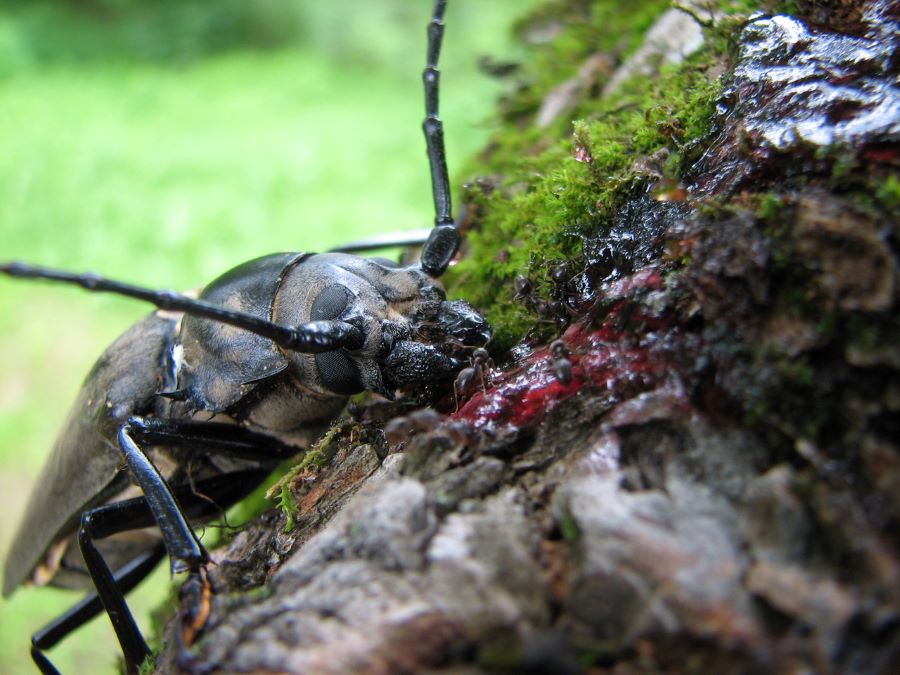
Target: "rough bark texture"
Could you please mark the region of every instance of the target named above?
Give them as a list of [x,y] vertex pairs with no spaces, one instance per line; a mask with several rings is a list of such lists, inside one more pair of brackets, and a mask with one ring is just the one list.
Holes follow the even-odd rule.
[[[897,166],[900,131],[896,10],[885,3],[799,4],[799,17],[733,18],[696,9],[699,18],[713,17],[706,33],[705,79],[719,87],[699,138],[689,140],[689,110],[672,103],[663,119],[641,110],[660,140],[624,149],[627,162],[615,175],[600,165],[607,141],[588,122],[554,141],[565,150],[542,173],[571,172],[570,191],[583,190],[580,216],[561,218],[557,230],[576,240],[565,259],[538,250],[525,268],[505,267],[515,247],[483,251],[496,204],[539,192],[538,177],[502,167],[502,140],[482,158],[491,167],[470,190],[470,256],[496,261],[494,282],[507,306],[520,272],[518,305],[536,327],[465,393],[457,411],[452,394],[435,405],[442,415],[410,415],[381,432],[400,405],[362,403],[316,448],[321,461],[283,481],[284,498],[294,506],[290,531],[284,511],[269,511],[214,554],[212,613],[183,667],[193,671],[330,673],[465,672],[900,672],[900,453],[900,319],[898,312]],[[651,89],[661,66],[699,34],[695,26],[673,44],[621,53],[583,49],[569,74],[545,84],[540,101],[507,100],[506,118],[525,134],[552,127],[560,114],[585,120],[629,78]],[[523,30],[557,17],[592,19],[591,2],[556,2]],[[177,669],[176,640],[168,640],[156,665],[163,673]],[[529,151],[546,152],[549,137],[533,134]],[[615,180],[613,207],[596,196]],[[561,334],[565,349],[547,346]]]

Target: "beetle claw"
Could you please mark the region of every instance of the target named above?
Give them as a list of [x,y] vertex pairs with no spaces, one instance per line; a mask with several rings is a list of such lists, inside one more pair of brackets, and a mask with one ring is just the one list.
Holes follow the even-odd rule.
[[181,646],[185,649],[190,648],[204,628],[210,616],[213,589],[206,568],[201,566],[199,569],[192,571],[180,590],[180,604],[179,617]]

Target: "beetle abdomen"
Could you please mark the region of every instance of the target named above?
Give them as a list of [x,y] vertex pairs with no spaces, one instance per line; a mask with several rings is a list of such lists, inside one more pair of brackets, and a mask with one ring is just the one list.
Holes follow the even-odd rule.
[[[155,313],[136,324],[116,340],[99,358],[87,376],[50,455],[39,476],[7,558],[4,571],[3,596],[7,595],[40,565],[49,547],[74,531],[79,517],[86,508],[103,503],[126,484],[124,476],[117,471],[122,459],[115,440],[119,428],[128,417],[144,413],[151,407],[163,381],[165,359],[174,338],[177,318]],[[56,573],[52,566],[45,570],[47,578]]]

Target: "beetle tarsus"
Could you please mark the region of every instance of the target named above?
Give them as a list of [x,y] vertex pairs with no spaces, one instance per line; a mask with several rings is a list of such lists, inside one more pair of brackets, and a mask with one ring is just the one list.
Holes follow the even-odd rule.
[[191,572],[188,579],[182,586],[180,593],[180,607],[179,618],[181,626],[180,635],[180,646],[187,649],[193,645],[197,637],[205,626],[210,614],[213,590],[206,569],[202,567]]

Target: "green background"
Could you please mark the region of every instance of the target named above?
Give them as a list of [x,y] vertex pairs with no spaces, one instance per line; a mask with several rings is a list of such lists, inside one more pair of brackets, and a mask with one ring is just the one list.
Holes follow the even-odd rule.
[[[102,274],[151,287],[195,289],[241,261],[280,250],[319,250],[367,235],[431,225],[433,212],[421,124],[424,103],[421,82],[430,0],[193,1],[82,0],[78,2],[5,2],[0,9],[0,257]],[[0,555],[4,558],[26,497],[50,448],[85,373],[102,349],[149,308],[142,304],[72,289],[0,279]],[[441,102],[451,174],[485,143],[493,124],[491,110],[502,85],[478,73],[478,57],[516,58],[509,26],[534,0],[457,0],[447,9]],[[29,635],[80,596],[52,589],[21,589],[0,603],[0,672],[30,672]],[[116,668],[117,650],[106,617],[100,617],[49,653],[62,672],[108,672]],[[167,591],[165,565],[135,595],[138,621],[148,627],[147,613]]]

